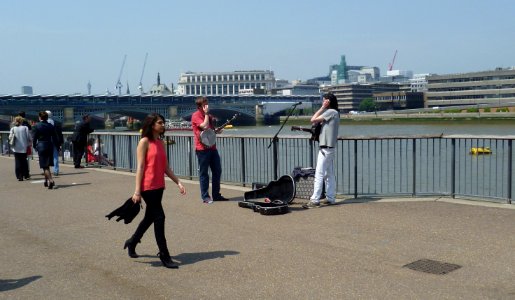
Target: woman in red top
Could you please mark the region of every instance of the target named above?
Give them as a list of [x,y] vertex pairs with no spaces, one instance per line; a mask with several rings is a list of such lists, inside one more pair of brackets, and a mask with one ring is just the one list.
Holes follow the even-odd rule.
[[186,194],[185,188],[169,166],[167,160],[165,152],[164,144],[161,138],[165,130],[165,124],[164,117],[155,113],[146,117],[144,121],[141,133],[142,137],[137,146],[137,166],[135,186],[135,191],[131,199],[136,203],[139,203],[143,197],[147,206],[144,217],[133,236],[125,242],[124,249],[128,247],[128,255],[133,258],[138,257],[135,248],[148,228],[153,222],[156,240],[159,250],[158,255],[164,266],[168,268],[178,268],[178,266],[171,258],[168,249],[164,232],[165,216],[161,202],[165,185],[165,174],[177,184],[182,195]]

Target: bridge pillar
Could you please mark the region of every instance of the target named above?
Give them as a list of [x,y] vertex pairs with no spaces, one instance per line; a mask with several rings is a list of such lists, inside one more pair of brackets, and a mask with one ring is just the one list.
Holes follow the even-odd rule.
[[262,104],[257,104],[255,107],[255,115],[256,125],[263,125],[264,123],[263,106]]
[[63,127],[66,128],[73,128],[75,127],[74,112],[74,108],[72,107],[67,107],[63,109]]
[[176,106],[169,106],[168,109],[168,115],[169,119],[177,119],[178,115],[178,107]]

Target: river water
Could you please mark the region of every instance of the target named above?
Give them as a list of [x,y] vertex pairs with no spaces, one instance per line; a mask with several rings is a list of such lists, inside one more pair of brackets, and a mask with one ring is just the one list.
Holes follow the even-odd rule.
[[[515,135],[515,120],[500,120],[482,119],[476,120],[472,120],[434,121],[428,121],[424,120],[419,122],[411,121],[359,121],[347,122],[341,125],[339,131],[339,136],[369,136],[402,135],[456,134],[471,135]],[[258,135],[273,135],[279,130],[280,126],[256,126],[234,127],[224,131],[225,134],[249,136]],[[291,126],[288,122],[281,131],[280,136],[289,135],[309,135],[309,133],[296,131],[291,131]],[[309,127],[309,124],[303,125]]]

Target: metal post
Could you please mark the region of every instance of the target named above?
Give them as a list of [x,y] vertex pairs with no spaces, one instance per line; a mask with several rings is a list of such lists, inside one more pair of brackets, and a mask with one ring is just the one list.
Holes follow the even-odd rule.
[[129,135],[128,138],[128,144],[129,152],[128,157],[129,167],[129,171],[132,172],[132,141],[131,135]]
[[314,168],[314,144],[313,140],[310,139],[309,141],[310,151],[310,167],[313,168]]
[[456,145],[455,147],[456,139],[452,137],[451,142],[452,147],[451,152],[451,197],[454,198],[455,198],[455,194],[456,168],[456,160],[455,162],[456,154]]
[[116,149],[116,135],[113,135],[112,138],[113,155],[113,169],[116,170],[117,161],[116,152],[117,154]]
[[357,148],[358,141],[356,140],[354,140],[354,198],[356,199],[358,196],[358,170],[357,172],[358,158],[357,154],[358,152],[358,146]]
[[415,197],[416,195],[416,139],[413,139],[413,151],[412,155],[413,155],[412,159],[413,171],[412,169],[413,175],[412,192],[412,196]]
[[245,154],[245,147],[244,138],[240,138],[240,142],[241,160],[241,169],[242,176],[241,178],[243,187],[244,186],[246,186],[246,173]]
[[170,164],[170,160],[171,162],[170,155],[170,140],[169,136],[166,136],[165,138],[166,142],[166,147],[167,159],[169,166]]
[[507,184],[508,190],[508,196],[507,203],[510,204],[512,203],[512,140],[508,140],[508,186]]
[[273,146],[273,160],[274,176],[274,180],[277,180],[278,178],[278,140],[279,139],[275,138],[272,140]]
[[193,148],[192,137],[189,137],[188,139],[188,143],[189,161],[189,179],[192,180],[193,178]]

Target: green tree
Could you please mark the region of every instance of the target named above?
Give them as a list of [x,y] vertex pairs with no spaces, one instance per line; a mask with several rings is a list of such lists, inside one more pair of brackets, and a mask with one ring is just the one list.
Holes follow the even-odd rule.
[[377,108],[376,104],[372,98],[365,98],[360,102],[359,109],[361,111],[363,111],[372,112],[377,110]]

